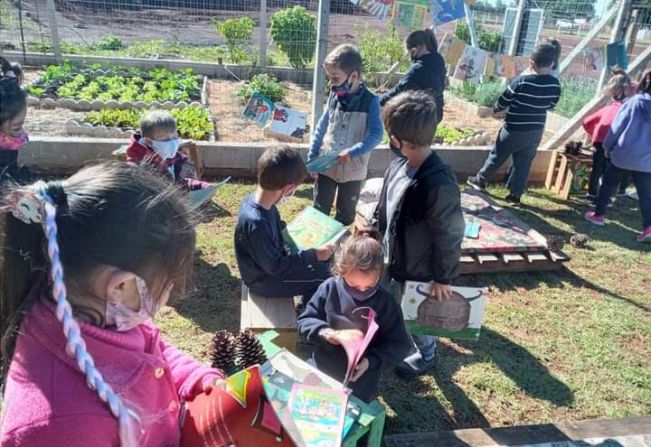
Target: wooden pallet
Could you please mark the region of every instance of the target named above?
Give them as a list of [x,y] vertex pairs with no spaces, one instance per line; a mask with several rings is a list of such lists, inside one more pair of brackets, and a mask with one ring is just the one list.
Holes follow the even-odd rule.
[[558,270],[562,268],[563,263],[570,260],[570,256],[562,252],[554,252],[548,250],[541,252],[507,253],[487,253],[467,254],[461,255],[460,266],[460,274],[468,274],[506,272],[549,271],[554,270]]
[[553,151],[551,156],[546,178],[545,185],[546,189],[551,189],[562,198],[567,200],[572,190],[572,185],[575,180],[575,174],[580,167],[586,168],[590,172],[592,168],[592,158],[587,155],[570,155],[557,151]]
[[[628,437],[636,437],[636,441],[626,445],[644,445],[639,441],[639,437],[646,436],[651,437],[651,416],[638,416],[615,420],[595,420],[564,424],[548,424],[508,427],[467,429],[444,432],[398,434],[384,437],[384,446],[389,447],[446,446],[451,447],[487,447],[529,445],[540,444],[549,446],[553,443],[570,443],[574,441],[577,445],[603,445],[598,442],[585,442],[585,440],[621,438]],[[623,444],[613,442],[614,446]]]

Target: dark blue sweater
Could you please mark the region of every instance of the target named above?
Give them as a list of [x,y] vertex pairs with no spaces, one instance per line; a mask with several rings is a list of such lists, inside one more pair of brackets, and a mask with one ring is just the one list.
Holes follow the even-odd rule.
[[317,259],[314,250],[307,250],[295,255],[290,254],[285,248],[282,235],[283,227],[277,208],[273,206],[268,210],[257,204],[252,194],[245,198],[241,205],[235,231],[235,253],[238,265],[243,282],[255,292],[264,296],[264,282],[269,279],[294,280],[307,280],[323,275],[320,270],[316,269]]
[[354,310],[363,307],[371,307],[376,313],[376,321],[379,327],[364,356],[369,360],[369,366],[367,380],[375,375],[378,379],[366,384],[369,389],[360,391],[352,387],[357,396],[369,401],[376,392],[380,371],[396,365],[407,356],[413,345],[405,327],[403,315],[399,304],[389,292],[381,286],[370,299],[358,302],[347,293],[338,279],[331,278],[322,283],[307,305],[305,311],[298,317],[298,328],[300,333],[316,344],[313,357],[317,367],[337,380],[343,380],[346,371],[347,359],[344,349],[340,346],[328,343],[319,336],[319,331],[328,327],[336,330],[347,329],[358,329],[366,332],[367,320],[360,317],[364,312],[353,313]]

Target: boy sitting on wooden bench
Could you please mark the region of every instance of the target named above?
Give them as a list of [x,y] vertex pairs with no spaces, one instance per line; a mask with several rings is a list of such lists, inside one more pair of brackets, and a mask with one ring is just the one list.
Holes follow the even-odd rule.
[[182,151],[195,149],[195,143],[191,141],[181,142],[178,135],[176,121],[169,113],[160,111],[153,111],[144,115],[140,122],[140,128],[141,134],[134,134],[129,145],[126,150],[127,161],[139,164],[148,164],[159,168],[174,181],[186,187],[191,191],[211,187],[210,183],[197,180],[196,168]]
[[327,246],[303,251],[293,255],[286,250],[283,240],[283,232],[284,224],[275,205],[293,196],[297,186],[306,178],[307,173],[303,160],[297,151],[285,145],[268,148],[259,159],[257,168],[258,184],[255,192],[245,198],[241,205],[234,238],[235,252],[238,265],[243,281],[254,294],[267,298],[303,296],[304,302],[310,299],[313,293],[323,281],[330,277],[330,270],[328,262],[333,253],[333,247]]

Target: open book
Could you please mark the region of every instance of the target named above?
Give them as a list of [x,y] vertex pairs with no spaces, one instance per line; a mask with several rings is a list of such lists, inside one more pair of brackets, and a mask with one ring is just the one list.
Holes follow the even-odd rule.
[[376,315],[374,310],[370,308],[359,308],[354,311],[355,312],[367,310],[368,312],[366,318],[368,322],[366,333],[359,337],[344,338],[340,340],[341,344],[347,355],[348,362],[347,369],[343,384],[347,385],[357,365],[363,357],[379,326],[375,320]]
[[329,153],[322,155],[318,156],[306,163],[306,168],[309,173],[323,173],[331,168],[336,165],[339,153]]
[[208,201],[213,197],[217,190],[229,181],[230,181],[231,177],[229,177],[224,180],[220,182],[212,184],[209,187],[192,191],[189,191],[187,195],[190,209],[193,211],[195,210]]
[[327,244],[337,244],[343,240],[349,233],[343,224],[319,211],[313,207],[308,206],[293,220],[288,224],[283,233],[284,242],[288,249],[293,253],[312,248],[317,248]]

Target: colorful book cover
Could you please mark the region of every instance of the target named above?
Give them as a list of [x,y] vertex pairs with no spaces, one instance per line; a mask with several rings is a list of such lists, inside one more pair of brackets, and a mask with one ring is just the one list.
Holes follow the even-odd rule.
[[362,8],[372,15],[381,20],[386,20],[389,16],[393,8],[393,4],[394,0],[351,0],[351,3]]
[[411,333],[432,335],[462,340],[478,340],[485,309],[487,290],[482,288],[462,287],[451,287],[452,294],[448,300],[439,300],[429,295],[429,283],[406,281],[401,304],[406,326]]
[[374,310],[370,308],[358,308],[353,312],[367,312],[363,318],[367,320],[367,328],[365,333],[356,330],[348,331],[351,333],[359,333],[359,335],[341,339],[341,344],[347,355],[348,362],[347,369],[343,383],[345,387],[349,382],[356,367],[363,357],[369,345],[379,328],[379,326],[375,319],[376,314]]
[[340,447],[343,436],[344,423],[348,398],[348,392],[343,389],[332,389],[299,384],[294,384],[290,398],[289,405],[291,417],[299,431],[306,446],[311,447]]
[[428,13],[428,0],[397,0],[394,5],[393,12],[393,24],[396,26],[403,26],[412,29],[418,29],[422,28]]
[[267,446],[290,447],[295,445],[287,434],[266,396],[259,365],[255,366],[230,376],[209,392],[200,394],[186,404],[181,423],[181,447],[218,447],[230,445],[251,446]]
[[276,106],[273,112],[273,117],[270,128],[271,133],[302,140],[307,131],[307,114],[293,109],[281,106]]
[[439,45],[439,49],[438,50],[448,65],[456,67],[466,47],[466,43],[458,38],[451,34],[445,34]]
[[467,46],[464,51],[456,67],[454,75],[455,79],[475,83],[479,82],[484,71],[488,54],[487,52],[478,48]]
[[345,231],[343,224],[328,216],[309,205],[292,221],[287,225],[283,233],[285,244],[292,253],[312,248],[317,248],[330,243],[334,243],[336,238],[342,236]]
[[333,167],[337,164],[337,157],[340,155],[337,153],[330,153],[318,156],[306,163],[306,168],[309,173],[323,173],[327,171]]
[[430,5],[430,9],[432,17],[432,22],[434,26],[438,26],[442,24],[446,23],[465,17],[464,0],[431,0]]
[[192,210],[195,210],[205,203],[209,201],[213,197],[217,190],[229,181],[230,181],[231,177],[229,177],[219,183],[215,183],[206,188],[190,191],[188,193],[189,208]]
[[618,41],[618,42],[607,44],[606,49],[606,61],[607,65],[611,70],[614,66],[624,70],[628,68],[628,58],[626,44],[624,41]]
[[271,119],[275,108],[274,103],[269,99],[263,96],[259,92],[254,92],[246,106],[243,112],[244,116],[255,121],[258,125],[263,126]]

